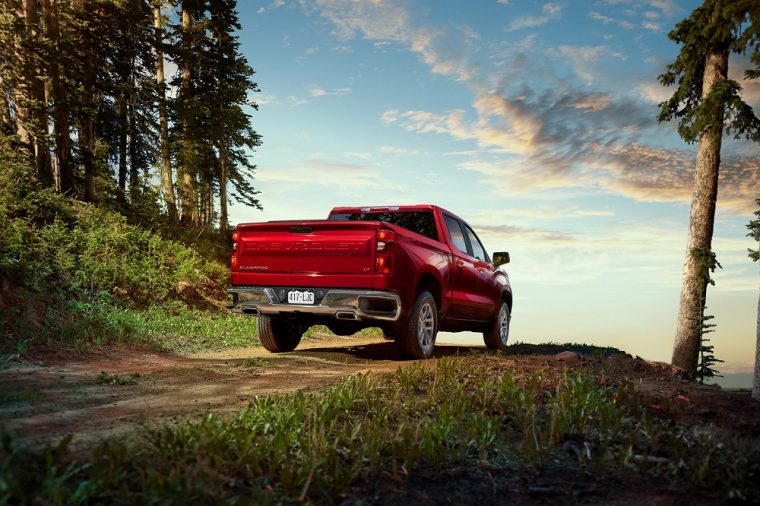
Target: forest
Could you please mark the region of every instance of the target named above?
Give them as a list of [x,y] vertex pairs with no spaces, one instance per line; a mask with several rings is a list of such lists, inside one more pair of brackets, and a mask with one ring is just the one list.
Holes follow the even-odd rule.
[[255,168],[250,157],[262,140],[251,124],[251,113],[257,109],[252,97],[258,90],[252,68],[240,52],[236,32],[241,29],[233,0],[187,0],[170,4],[158,1],[128,0],[119,1],[97,0],[3,0],[0,22],[0,84],[3,100],[0,104],[0,146],[19,155],[23,169],[15,177],[27,179],[72,198],[115,209],[127,215],[181,226],[227,229],[230,200],[254,207],[260,206],[251,182]]

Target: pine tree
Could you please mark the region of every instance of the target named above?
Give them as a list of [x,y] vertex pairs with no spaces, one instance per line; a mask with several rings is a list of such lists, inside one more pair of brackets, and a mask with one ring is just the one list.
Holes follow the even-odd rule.
[[163,18],[161,12],[162,0],[153,0],[153,13],[155,36],[154,42],[156,63],[156,80],[160,135],[161,173],[161,183],[164,194],[164,199],[170,221],[174,224],[178,219],[175,191],[174,190],[171,161],[171,153],[169,141],[168,116],[165,89],[164,64],[164,49]]
[[236,10],[234,0],[209,0],[211,39],[207,51],[210,55],[212,85],[209,128],[218,157],[218,181],[220,205],[219,229],[225,231],[228,227],[228,186],[233,186],[235,200],[251,207],[260,208],[260,203],[256,197],[258,193],[250,184],[255,168],[250,162],[247,154],[261,144],[261,136],[250,126],[250,117],[245,110],[246,106],[257,111],[257,105],[249,100],[249,92],[259,92],[258,86],[252,79],[254,71],[239,51],[239,43],[234,33],[241,29]]
[[[665,85],[677,85],[677,89],[669,100],[660,104],[659,121],[678,120],[678,133],[688,143],[698,142],[698,146],[687,249],[672,363],[686,370],[693,376],[696,371],[701,336],[695,330],[691,319],[703,317],[703,302],[706,298],[707,282],[699,273],[699,267],[691,251],[711,251],[711,246],[717,197],[721,142],[724,129],[735,136],[760,141],[760,121],[749,106],[742,100],[740,84],[727,78],[729,54],[752,50],[752,61],[760,68],[760,48],[758,44],[758,31],[760,27],[760,11],[756,0],[706,0],[703,5],[696,9],[669,33],[669,38],[682,46],[679,54],[660,77],[660,82]],[[749,78],[758,77],[755,71],[747,73]]]

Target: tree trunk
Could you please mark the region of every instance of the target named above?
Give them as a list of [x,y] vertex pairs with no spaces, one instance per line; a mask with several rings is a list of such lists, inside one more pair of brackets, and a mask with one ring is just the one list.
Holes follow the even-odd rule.
[[228,215],[227,192],[227,148],[220,148],[220,166],[219,177],[220,215],[219,228],[220,232],[225,233],[228,228]]
[[[23,42],[14,48],[16,56],[21,68],[19,72],[20,74],[13,87],[14,123],[16,134],[20,142],[28,152],[31,158],[34,153],[31,133],[28,126],[29,121],[28,98],[29,93],[27,79],[29,72],[28,54]],[[23,4],[19,3],[16,12],[16,16],[23,21],[28,27],[27,12],[27,5],[25,1]]]
[[129,189],[130,201],[134,204],[139,197],[140,190],[139,179],[139,170],[137,156],[137,145],[138,141],[137,136],[136,117],[134,91],[131,82],[130,87],[128,104],[129,138],[128,144],[129,148]]
[[[44,73],[34,58],[30,57],[27,63],[27,73],[26,77],[28,89],[30,94],[31,132],[37,179],[45,185],[51,188],[54,184],[47,133],[48,115],[44,81],[41,77]],[[30,42],[36,46],[41,38],[40,19],[40,6],[38,0],[24,0],[25,17],[27,32]]]
[[44,5],[47,34],[53,46],[53,53],[49,55],[49,73],[52,84],[53,105],[55,124],[55,149],[60,175],[60,191],[64,194],[74,194],[74,174],[71,156],[71,142],[69,128],[69,114],[67,102],[67,95],[64,81],[61,75],[58,62],[57,47],[60,41],[60,34],[56,0],[44,0]]
[[758,300],[757,320],[756,329],[756,351],[754,373],[753,382],[752,397],[756,400],[760,401],[760,297]]
[[125,91],[122,89],[118,98],[119,102],[118,107],[118,123],[119,127],[118,144],[119,157],[118,162],[118,182],[119,192],[118,199],[123,202],[126,200],[127,157],[127,111]]
[[172,174],[168,127],[168,118],[165,94],[165,85],[163,53],[162,49],[163,37],[161,22],[161,0],[155,0],[153,5],[154,11],[155,44],[156,58],[156,75],[159,119],[160,133],[161,179],[168,215],[171,222],[177,222],[178,218]]
[[196,185],[192,161],[193,147],[191,137],[191,127],[187,102],[191,94],[191,83],[190,42],[192,23],[190,11],[183,1],[182,16],[183,48],[182,65],[182,76],[181,87],[183,101],[182,122],[183,139],[182,174],[183,181],[182,188],[182,213],[181,222],[187,225],[191,224],[197,225],[199,220],[196,191]]
[[[707,252],[711,250],[718,186],[718,181],[723,120],[723,107],[710,125],[706,128],[699,139],[690,217],[689,234],[686,251],[677,328],[674,345],[672,364],[686,370],[692,377],[696,373],[701,336],[701,319],[703,315],[707,284],[707,280],[699,260],[692,254],[696,250]],[[718,82],[727,78],[728,50],[709,50],[706,57],[702,91],[703,102]]]
[[[84,199],[88,202],[93,202],[95,198],[94,193],[94,155],[95,143],[93,119],[89,111],[82,116],[79,135],[80,149],[82,153],[82,160],[84,168],[85,184],[85,194]],[[88,107],[93,105],[94,100],[90,95],[86,99],[89,103]]]

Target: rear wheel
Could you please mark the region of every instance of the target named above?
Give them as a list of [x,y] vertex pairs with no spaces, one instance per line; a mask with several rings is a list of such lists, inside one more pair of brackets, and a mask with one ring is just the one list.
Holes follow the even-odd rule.
[[399,323],[394,334],[396,345],[403,357],[421,359],[431,358],[435,345],[435,341],[438,329],[438,315],[435,300],[429,292],[423,291],[418,296],[407,320]]
[[298,322],[271,318],[266,316],[260,316],[258,321],[257,330],[258,336],[264,348],[271,352],[277,353],[291,351],[295,349],[300,342],[303,332],[303,328]]
[[503,300],[500,305],[496,320],[492,324],[490,328],[484,333],[484,341],[487,347],[491,349],[498,349],[502,351],[506,351],[509,334],[509,329],[511,318],[509,306]]

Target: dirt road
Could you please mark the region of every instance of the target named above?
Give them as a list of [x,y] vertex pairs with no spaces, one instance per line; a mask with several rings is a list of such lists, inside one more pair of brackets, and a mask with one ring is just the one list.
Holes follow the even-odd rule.
[[[116,436],[131,437],[140,426],[156,427],[169,423],[199,418],[211,413],[223,416],[230,416],[243,410],[253,396],[277,392],[290,392],[302,389],[313,389],[337,382],[343,376],[361,371],[392,372],[398,367],[416,363],[412,361],[399,362],[394,343],[377,338],[350,338],[317,334],[300,345],[295,352],[274,355],[259,347],[244,348],[186,356],[117,350],[99,356],[47,357],[32,361],[24,360],[7,363],[0,371],[0,426],[12,434],[19,443],[33,447],[55,443],[67,434],[74,434],[72,448],[82,450],[89,448],[104,438]],[[469,352],[470,348],[442,343],[436,348],[436,357]]]

